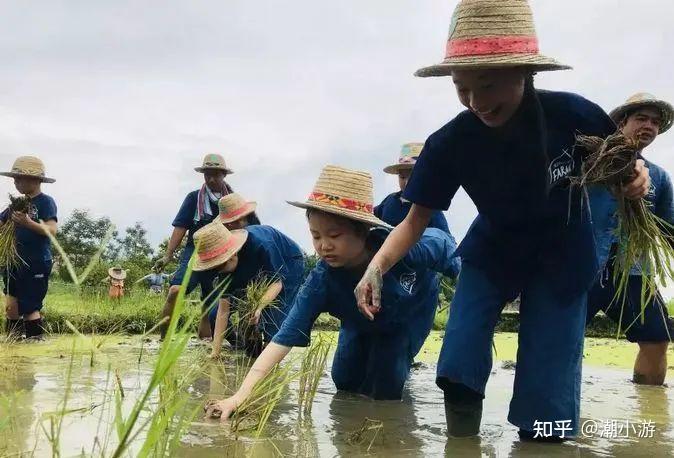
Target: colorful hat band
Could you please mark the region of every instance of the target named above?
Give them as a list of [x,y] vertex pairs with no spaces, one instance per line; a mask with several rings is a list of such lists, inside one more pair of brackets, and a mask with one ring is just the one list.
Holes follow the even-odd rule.
[[364,211],[371,214],[373,213],[373,205],[368,203],[358,201],[324,193],[313,192],[308,196],[308,201],[328,204],[337,207],[354,211]]
[[236,243],[236,239],[232,236],[227,242],[220,246],[211,250],[203,252],[198,253],[198,256],[201,261],[206,261],[225,253],[233,247]]
[[244,206],[237,209],[231,211],[227,213],[223,214],[220,215],[221,219],[225,219],[232,218],[236,217],[244,213],[248,210],[249,210],[248,206]]
[[414,164],[416,163],[416,159],[415,157],[411,157],[407,156],[409,157],[403,157],[399,158],[399,164]]
[[537,54],[539,50],[537,37],[533,36],[494,36],[492,37],[483,37],[464,39],[449,40],[446,49],[446,58],[500,54]]

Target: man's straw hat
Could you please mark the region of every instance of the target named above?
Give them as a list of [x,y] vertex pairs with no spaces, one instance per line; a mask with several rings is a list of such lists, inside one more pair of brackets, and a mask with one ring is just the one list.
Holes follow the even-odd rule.
[[626,102],[610,112],[610,116],[616,124],[620,124],[628,113],[643,107],[653,107],[659,109],[661,113],[662,120],[659,132],[661,134],[667,131],[672,125],[674,121],[674,107],[669,103],[665,101],[657,99],[654,95],[647,93],[638,93],[628,98]]
[[38,178],[45,183],[55,183],[54,179],[45,177],[45,167],[43,163],[39,158],[32,156],[21,156],[16,159],[10,172],[0,172],[0,175],[14,178],[19,177],[31,177]]
[[235,173],[227,167],[223,156],[218,154],[206,154],[203,159],[201,167],[196,167],[195,170],[200,173],[203,173],[207,170],[221,170],[229,174]]
[[305,202],[287,201],[291,205],[305,209],[314,209],[330,213],[375,226],[392,227],[373,215],[373,188],[371,175],[366,172],[347,169],[337,166],[327,165],[323,169],[311,193]]
[[384,168],[383,171],[388,174],[398,174],[399,171],[404,169],[411,170],[414,166],[423,148],[424,144],[422,143],[408,143],[404,145],[403,144],[399,157],[397,164],[390,165]]
[[257,206],[256,202],[247,202],[242,196],[237,193],[231,193],[219,199],[218,204],[219,210],[219,214],[218,216],[221,223],[226,224],[240,219],[254,212]]
[[123,280],[127,277],[127,273],[126,271],[122,269],[122,267],[117,265],[108,269],[108,273],[110,277],[116,280]]
[[538,41],[531,10],[527,0],[462,0],[455,9],[450,26],[444,61],[439,64],[419,69],[414,75],[422,77],[451,75],[452,70],[489,68],[526,67],[536,72],[569,69],[571,68],[539,53]]
[[230,231],[222,224],[216,220],[203,227],[194,233],[194,241],[197,248],[196,253],[196,259],[193,268],[194,271],[202,271],[211,269],[220,265],[227,261],[242,248],[247,239],[249,233],[245,230],[238,230]]

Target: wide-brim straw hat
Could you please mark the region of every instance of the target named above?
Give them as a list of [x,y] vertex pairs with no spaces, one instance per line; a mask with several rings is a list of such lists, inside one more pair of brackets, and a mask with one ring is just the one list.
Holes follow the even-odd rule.
[[21,156],[16,159],[10,172],[0,172],[0,175],[14,178],[19,177],[31,177],[40,179],[41,182],[48,183],[53,183],[56,181],[52,178],[45,177],[45,167],[43,162],[39,158],[32,156]]
[[208,170],[221,170],[229,174],[235,173],[231,169],[227,167],[225,160],[223,156],[219,154],[206,154],[203,159],[202,166],[194,168],[195,172],[203,173]]
[[661,134],[669,130],[674,122],[674,107],[669,103],[663,100],[658,99],[654,95],[647,93],[638,93],[628,98],[626,102],[610,112],[610,116],[616,124],[620,124],[623,120],[625,115],[640,108],[649,107],[653,107],[660,110],[662,118],[661,124],[659,132]]
[[526,67],[535,72],[570,69],[571,67],[539,53],[539,44],[530,7],[526,0],[462,0],[456,7],[451,21],[444,62],[416,70],[415,75],[421,77],[446,76],[459,69],[477,69]]
[[323,169],[312,191],[305,202],[287,201],[290,205],[300,208],[319,210],[371,225],[391,228],[388,224],[376,217],[373,212],[373,187],[371,175],[366,172],[348,169],[327,164]]
[[203,227],[194,233],[194,240],[196,247],[196,258],[193,267],[193,271],[202,271],[211,269],[220,265],[226,262],[242,248],[246,241],[249,233],[244,229],[238,230],[230,231],[220,222],[215,221]]
[[422,143],[408,143],[403,145],[397,163],[384,168],[383,171],[388,174],[397,174],[401,170],[411,170],[414,166],[423,148],[424,144]]
[[231,193],[220,198],[218,202],[219,212],[218,217],[221,223],[225,224],[236,221],[249,215],[255,211],[257,206],[257,203],[253,201],[246,201],[239,193]]
[[118,280],[122,280],[126,279],[127,275],[127,271],[123,270],[121,266],[115,266],[108,269],[108,273],[111,278]]

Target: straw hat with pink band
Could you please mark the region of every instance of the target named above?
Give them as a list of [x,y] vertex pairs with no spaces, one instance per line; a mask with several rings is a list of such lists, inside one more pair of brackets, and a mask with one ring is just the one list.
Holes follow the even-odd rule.
[[226,224],[240,219],[254,212],[257,206],[256,202],[250,201],[246,201],[242,196],[237,193],[232,193],[222,197],[218,202],[219,212],[218,217],[221,223]]
[[403,145],[397,163],[384,168],[383,171],[388,174],[398,174],[400,170],[411,170],[414,166],[423,148],[424,144],[422,143],[408,143]]
[[462,0],[456,7],[450,24],[449,35],[445,50],[445,57],[442,63],[418,69],[415,75],[420,77],[443,76],[451,75],[452,70],[484,68],[526,67],[535,72],[544,71],[562,70],[571,68],[539,53],[539,46],[530,7],[527,0]]
[[222,224],[216,220],[203,227],[194,233],[194,240],[196,248],[196,258],[193,268],[194,271],[202,271],[214,268],[226,262],[240,250],[247,240],[248,234],[247,230],[238,230],[230,231]]
[[376,217],[373,212],[373,188],[371,175],[366,172],[348,169],[327,164],[323,169],[312,191],[305,202],[288,201],[288,203],[299,208],[319,210],[371,225],[392,228],[388,224]]

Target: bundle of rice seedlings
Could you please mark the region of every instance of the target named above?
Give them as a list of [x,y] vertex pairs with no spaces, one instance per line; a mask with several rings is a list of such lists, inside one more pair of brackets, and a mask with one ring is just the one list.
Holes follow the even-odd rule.
[[16,245],[16,226],[10,217],[12,212],[20,212],[25,213],[29,210],[30,198],[23,196],[16,197],[9,195],[10,202],[6,221],[0,227],[0,267],[8,269],[15,269],[25,262],[18,253]]
[[248,283],[243,297],[237,300],[236,308],[238,312],[238,318],[236,331],[242,338],[245,343],[245,348],[248,349],[251,356],[257,356],[262,351],[263,345],[263,338],[258,326],[251,323],[254,317],[261,314],[264,309],[271,307],[277,307],[278,302],[277,297],[281,289],[282,285],[276,276],[260,276]]
[[640,152],[639,142],[620,133],[616,133],[604,139],[588,136],[578,136],[576,145],[588,151],[589,155],[583,164],[580,177],[571,178],[572,184],[583,187],[590,185],[607,186],[617,200],[618,224],[617,230],[618,248],[615,259],[613,280],[617,290],[615,300],[621,298],[624,305],[630,272],[633,266],[639,265],[642,277],[641,306],[641,320],[643,320],[646,304],[656,295],[658,283],[664,284],[674,275],[674,267],[672,263],[674,256],[674,227],[650,211],[651,204],[644,198],[634,200],[626,198],[623,192],[623,186],[633,178],[633,171]]
[[[367,450],[369,452],[375,440],[383,430],[384,425],[382,421],[368,418],[365,418],[360,428],[352,432],[347,435],[346,442],[351,445],[364,445],[367,441],[370,435]],[[383,443],[383,435],[382,437],[382,445]]]
[[320,333],[313,341],[309,348],[305,350],[301,364],[299,380],[298,405],[301,414],[307,415],[311,413],[313,403],[319,382],[324,372],[329,352],[332,345],[332,340]]

